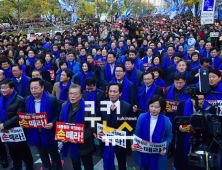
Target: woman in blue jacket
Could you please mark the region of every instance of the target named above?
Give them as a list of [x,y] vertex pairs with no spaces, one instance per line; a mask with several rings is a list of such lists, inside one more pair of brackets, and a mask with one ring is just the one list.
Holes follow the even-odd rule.
[[149,111],[146,113],[140,115],[137,122],[136,126],[135,135],[143,139],[144,140],[155,143],[161,143],[166,141],[167,145],[166,144],[166,149],[158,154],[154,154],[144,153],[137,151],[136,150],[132,144],[132,151],[136,151],[134,155],[134,160],[142,170],[166,170],[167,168],[167,149],[172,139],[172,125],[168,117],[164,116],[161,111],[164,111],[166,107],[166,101],[159,95],[154,95],[149,99],[148,104]]

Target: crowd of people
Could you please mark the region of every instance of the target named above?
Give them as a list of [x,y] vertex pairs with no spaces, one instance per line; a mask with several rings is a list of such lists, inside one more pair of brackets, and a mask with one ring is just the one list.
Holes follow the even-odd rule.
[[[167,16],[159,15],[141,18],[136,20],[132,18],[112,23],[90,23],[74,25],[72,30],[66,30],[62,33],[58,32],[52,37],[48,34],[38,35],[31,31],[29,39],[21,30],[16,37],[3,31],[0,35],[0,83],[1,87],[0,108],[0,129],[3,133],[14,127],[22,127],[28,141],[18,142],[6,142],[13,162],[13,170],[21,170],[23,161],[26,166],[27,170],[33,170],[33,159],[30,148],[32,146],[36,147],[42,161],[43,170],[62,170],[61,160],[70,154],[74,170],[81,170],[81,161],[85,170],[93,170],[93,153],[95,148],[94,139],[97,129],[91,125],[91,121],[86,121],[84,117],[101,117],[100,123],[106,120],[107,126],[117,129],[126,121],[133,129],[132,131],[126,130],[127,137],[134,134],[144,140],[155,143],[167,142],[166,149],[158,154],[139,152],[127,139],[126,148],[111,145],[106,146],[104,142],[100,141],[101,156],[103,157],[105,170],[114,170],[114,154],[116,155],[119,169],[126,170],[126,156],[134,152],[134,160],[142,170],[167,170],[167,159],[174,155],[174,167],[178,170],[184,170],[193,169],[188,164],[187,156],[193,149],[189,140],[190,134],[186,132],[182,125],[173,124],[174,116],[190,116],[197,110],[197,104],[193,98],[183,92],[190,85],[199,85],[199,68],[205,68],[209,69],[209,84],[212,91],[222,93],[221,74],[222,66],[221,49],[221,42],[218,37],[210,37],[210,32],[218,32],[222,36],[222,22],[214,25],[208,25],[205,29],[200,23],[200,19],[187,16],[178,16],[172,21]],[[84,124],[84,143],[78,143],[73,140],[69,141],[63,140],[62,158],[58,152],[58,144],[55,138],[55,130],[56,122],[60,122]],[[24,124],[18,120],[18,113],[35,113],[46,112],[48,121],[44,128],[39,129],[31,128],[24,128]],[[198,106],[204,109],[210,105],[209,113],[216,114],[216,109],[206,100],[222,100],[222,94],[215,94],[213,98],[211,95],[197,95],[198,101]],[[9,163],[7,159],[6,144],[0,141],[0,154],[3,168],[7,168]],[[166,109],[166,99],[179,102],[177,110]],[[89,106],[84,101],[95,101],[95,116],[84,109]],[[110,114],[103,110],[104,106],[101,101],[110,101]],[[119,120],[118,117],[134,117],[138,120]],[[217,153],[218,149],[215,145],[210,151]],[[120,106],[120,116],[116,113],[118,105]]]

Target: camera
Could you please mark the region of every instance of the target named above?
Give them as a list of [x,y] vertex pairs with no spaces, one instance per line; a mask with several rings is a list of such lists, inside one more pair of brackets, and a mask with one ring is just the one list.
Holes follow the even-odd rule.
[[[203,74],[205,77],[200,77],[200,81],[201,79],[199,87],[193,86],[187,87],[189,88],[184,89],[184,94],[189,95],[190,95],[191,100],[192,98],[195,102],[195,112],[190,116],[176,116],[173,121],[173,123],[180,125],[191,125],[191,127],[189,131],[190,133],[190,138],[189,140],[192,145],[192,150],[190,154],[188,154],[188,162],[189,166],[201,168],[216,168],[218,165],[218,158],[216,153],[210,153],[211,148],[214,142],[218,145],[221,150],[222,148],[219,140],[219,136],[221,133],[221,122],[219,122],[219,116],[215,114],[210,113],[209,111],[212,106],[210,105],[204,110],[203,108],[199,107],[199,103],[197,95],[201,95],[210,94],[209,90],[204,88],[203,86],[208,86],[209,88],[209,74],[207,75],[208,71],[207,71],[203,69],[199,71],[207,74]],[[208,84],[206,84],[205,79],[206,76],[208,77]],[[201,84],[205,82],[205,85]],[[201,92],[201,88],[202,86],[202,90]]]

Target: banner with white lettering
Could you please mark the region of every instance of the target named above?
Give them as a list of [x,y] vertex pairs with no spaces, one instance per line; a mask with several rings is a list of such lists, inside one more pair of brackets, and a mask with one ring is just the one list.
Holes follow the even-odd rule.
[[[105,141],[105,140],[102,139],[102,136],[126,136],[126,132],[124,131],[120,131],[117,129],[113,128],[115,130],[112,132],[104,132],[103,129],[103,125],[99,123],[97,123],[97,133],[98,139]],[[126,148],[126,139],[115,139],[115,145],[125,148]],[[106,129],[108,129],[112,127],[106,127]],[[111,140],[110,141],[111,143]]]
[[136,150],[143,153],[159,153],[165,150],[166,148],[166,142],[160,143],[152,143],[148,141],[146,141],[142,139],[135,135],[134,136],[133,145]]
[[0,137],[2,142],[17,142],[26,141],[26,139],[23,129],[20,127],[14,127],[16,128],[9,129],[8,132],[4,132],[0,131]]

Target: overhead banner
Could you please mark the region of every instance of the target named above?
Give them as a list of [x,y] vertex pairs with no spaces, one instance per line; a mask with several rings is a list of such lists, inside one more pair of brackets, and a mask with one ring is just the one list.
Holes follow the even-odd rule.
[[160,143],[152,143],[148,141],[146,141],[142,139],[135,135],[132,136],[134,136],[133,145],[136,150],[143,153],[159,153],[165,150],[166,148],[166,142]]
[[203,2],[201,14],[201,23],[202,25],[207,24],[213,24],[214,22],[214,13],[215,5],[216,1],[214,0],[203,0]]

